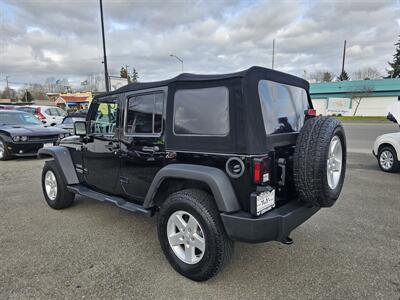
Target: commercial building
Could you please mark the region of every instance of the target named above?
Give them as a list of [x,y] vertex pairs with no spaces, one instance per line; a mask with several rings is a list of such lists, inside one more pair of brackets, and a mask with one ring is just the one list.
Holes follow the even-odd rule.
[[310,84],[310,93],[314,107],[317,111],[317,114],[325,115],[362,116],[386,116],[388,112],[388,107],[393,103],[400,100],[400,78],[395,79],[367,80],[329,82],[315,83]]

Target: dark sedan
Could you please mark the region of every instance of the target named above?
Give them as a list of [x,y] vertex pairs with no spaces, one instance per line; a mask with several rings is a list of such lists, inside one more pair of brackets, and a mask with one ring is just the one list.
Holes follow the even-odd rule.
[[6,160],[11,158],[14,156],[35,156],[40,148],[52,146],[58,143],[63,138],[69,135],[68,131],[59,128],[51,127],[46,127],[32,115],[26,112],[11,110],[0,110],[0,160]]

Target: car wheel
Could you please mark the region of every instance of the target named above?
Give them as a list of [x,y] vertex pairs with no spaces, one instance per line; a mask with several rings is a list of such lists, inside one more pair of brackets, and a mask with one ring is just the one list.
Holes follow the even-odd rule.
[[306,121],[298,137],[294,154],[294,169],[293,171],[295,186],[301,200],[320,207],[329,207],[333,205],[338,198],[342,189],[345,176],[346,164],[346,141],[344,129],[339,121],[331,117],[316,117]]
[[163,251],[166,257],[174,269],[181,274],[195,281],[204,281],[209,279],[218,273],[229,260],[233,251],[233,242],[227,236],[224,229],[216,206],[213,197],[203,190],[187,189],[171,194],[162,205],[159,212],[157,226],[159,240]]
[[45,162],[45,164],[42,173],[42,187],[45,199],[49,206],[55,209],[61,209],[69,207],[72,205],[75,197],[75,194],[68,191],[67,186],[54,160]]
[[0,138],[0,160],[4,161],[7,160],[11,159],[12,156],[10,154],[8,150],[4,141]]
[[386,172],[395,172],[399,170],[399,164],[395,149],[393,147],[389,146],[384,146],[379,150],[378,157],[378,162],[381,169],[382,170]]

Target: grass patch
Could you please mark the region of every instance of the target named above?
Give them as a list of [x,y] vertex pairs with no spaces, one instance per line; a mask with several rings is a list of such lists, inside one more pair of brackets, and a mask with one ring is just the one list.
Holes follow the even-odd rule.
[[366,122],[370,121],[389,122],[386,117],[380,116],[337,116],[334,118],[336,118],[341,121],[361,121],[359,122],[366,121]]

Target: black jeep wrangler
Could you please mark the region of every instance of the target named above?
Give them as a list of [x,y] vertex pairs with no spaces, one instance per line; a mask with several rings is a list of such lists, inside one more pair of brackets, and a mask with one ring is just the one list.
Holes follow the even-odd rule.
[[192,280],[201,281],[207,280],[220,271],[233,253],[233,240],[254,243],[273,241],[290,243],[289,233],[323,207],[331,207],[340,195],[345,175],[346,159],[346,143],[344,130],[336,118],[316,117],[309,94],[309,84],[304,79],[261,67],[253,67],[245,71],[222,75],[206,75],[182,74],[170,80],[148,83],[134,83],[94,98],[85,121],[75,122],[75,135],[62,140],[60,146],[42,149],[38,155],[54,157],[45,163],[42,178],[44,196],[50,208],[61,209],[71,206],[76,194],[114,204],[121,208],[151,216],[158,214],[157,230],[162,250],[174,269]]

